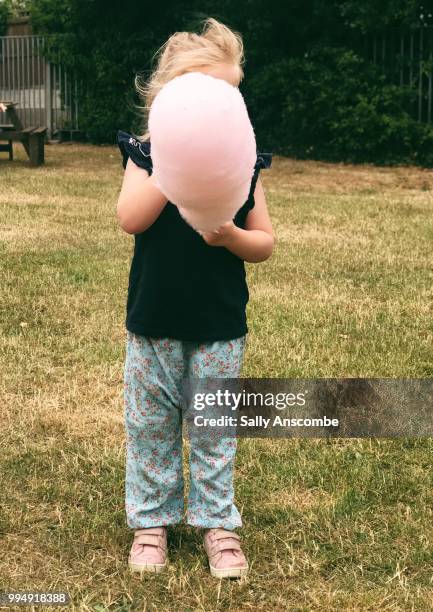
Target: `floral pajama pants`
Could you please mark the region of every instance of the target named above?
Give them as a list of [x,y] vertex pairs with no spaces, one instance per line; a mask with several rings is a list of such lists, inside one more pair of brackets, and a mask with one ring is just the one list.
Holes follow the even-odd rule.
[[[184,487],[182,463],[182,412],[189,407],[182,406],[182,378],[193,377],[237,378],[240,373],[246,336],[232,340],[202,343],[164,338],[150,338],[127,331],[125,368],[124,373],[124,414],[127,446],[126,455],[125,504],[128,528],[135,529],[174,524],[182,521],[184,512]],[[233,529],[242,525],[241,517],[234,503],[233,472],[236,450],[236,437],[213,439],[197,436],[190,439],[189,488],[187,515],[187,523],[196,527]]]

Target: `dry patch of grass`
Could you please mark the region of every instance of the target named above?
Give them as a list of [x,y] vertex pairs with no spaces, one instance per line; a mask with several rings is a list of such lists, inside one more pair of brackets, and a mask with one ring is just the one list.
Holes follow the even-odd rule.
[[356,165],[341,163],[331,163],[312,161],[304,161],[275,156],[273,161],[271,190],[297,192],[337,194],[357,194],[367,195],[387,192],[395,195],[410,192],[427,192],[433,190],[433,170],[429,169],[409,166],[379,167],[367,164]]
[[278,511],[282,508],[292,508],[297,511],[303,512],[319,506],[322,508],[334,505],[335,501],[332,495],[327,494],[326,492],[319,489],[311,490],[291,488],[292,489],[276,492],[271,492],[269,496],[263,504],[270,512]]
[[[0,161],[2,177],[0,245],[2,291],[1,295],[0,468],[3,503],[0,507],[0,582],[11,589],[68,590],[74,602],[71,609],[95,611],[279,610],[432,610],[433,558],[431,440],[239,440],[236,478],[237,503],[243,514],[245,547],[251,564],[250,577],[240,582],[217,582],[209,576],[199,534],[181,524],[169,531],[170,567],[166,574],[136,579],[125,569],[130,540],[123,509],[125,445],[123,427],[124,314],[132,240],[117,227],[114,211],[122,176],[120,155],[116,148],[72,144],[46,147],[46,166],[31,169],[21,151],[16,162]],[[415,168],[381,168],[299,161],[275,156],[272,169],[261,173],[279,243],[270,262],[248,268],[251,294],[245,376],[272,377],[358,376],[427,377],[432,375],[432,296],[431,241],[433,237],[432,171]]]

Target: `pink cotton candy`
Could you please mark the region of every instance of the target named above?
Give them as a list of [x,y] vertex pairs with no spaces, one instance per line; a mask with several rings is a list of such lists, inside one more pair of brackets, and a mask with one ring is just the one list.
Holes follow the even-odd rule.
[[248,198],[257,157],[255,137],[244,100],[239,90],[224,80],[199,72],[189,72],[171,80],[159,91],[152,104],[149,116],[149,126],[153,172],[157,183],[168,200],[177,206],[182,217],[197,231],[212,231],[231,220]]

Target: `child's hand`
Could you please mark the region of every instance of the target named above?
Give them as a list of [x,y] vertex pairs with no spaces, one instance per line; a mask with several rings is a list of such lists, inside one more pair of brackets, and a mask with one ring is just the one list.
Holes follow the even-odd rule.
[[237,228],[232,220],[224,224],[213,232],[199,232],[205,241],[209,246],[221,246],[225,247],[232,243],[236,233]]

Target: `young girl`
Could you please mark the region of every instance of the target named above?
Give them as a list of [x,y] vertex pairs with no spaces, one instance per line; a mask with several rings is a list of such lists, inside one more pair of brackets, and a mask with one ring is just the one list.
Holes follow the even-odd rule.
[[[258,172],[271,165],[271,154],[258,154],[248,199],[233,219],[216,232],[199,234],[184,221],[176,208],[155,185],[152,173],[151,145],[148,131],[140,140],[119,129],[118,140],[125,171],[117,208],[118,221],[123,230],[135,236],[135,248],[130,271],[126,323],[127,332],[124,383],[127,450],[126,471],[126,510],[128,526],[135,531],[128,564],[132,571],[161,571],[167,564],[166,526],[182,521],[184,499],[182,461],[182,411],[181,382],[184,377],[239,377],[247,332],[245,308],[249,298],[243,262],[262,262],[272,254],[274,237]],[[219,577],[236,577],[246,574],[248,566],[235,529],[243,524],[234,502],[233,479],[236,439],[224,438],[217,441],[198,436],[190,444],[190,485],[187,516],[188,524],[205,529],[204,542],[212,575]],[[161,49],[157,67],[144,89],[136,82],[137,89],[144,99],[147,112],[160,87],[175,77],[189,71],[200,71],[227,81],[237,88],[243,76],[243,48],[241,36],[212,18],[206,20],[201,35],[183,32],[173,34]]]

